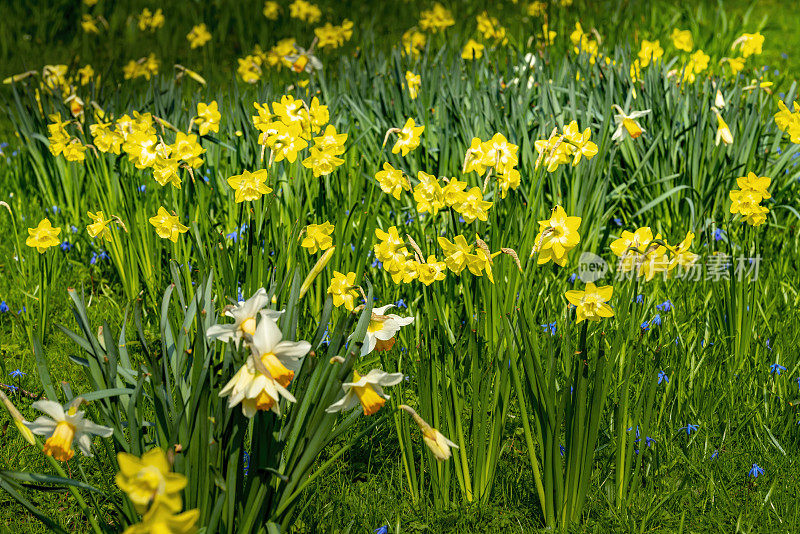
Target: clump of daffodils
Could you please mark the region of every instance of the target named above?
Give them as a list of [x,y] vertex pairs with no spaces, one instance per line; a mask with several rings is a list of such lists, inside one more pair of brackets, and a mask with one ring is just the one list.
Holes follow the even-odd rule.
[[649,281],[653,279],[657,273],[662,273],[666,277],[677,267],[688,269],[697,261],[698,255],[691,252],[690,248],[695,234],[689,231],[683,241],[675,246],[670,246],[659,233],[654,236],[650,227],[641,227],[634,232],[624,231],[620,237],[611,243],[610,247],[612,251],[619,259],[617,267],[619,273],[630,273]]
[[737,179],[738,190],[732,190],[729,195],[732,202],[730,209],[730,214],[739,214],[750,226],[758,226],[762,224],[766,221],[766,216],[769,211],[767,207],[760,204],[762,200],[771,198],[768,188],[771,182],[771,177],[758,177],[754,172],[749,172],[746,177],[741,177]]
[[281,397],[293,403],[296,399],[287,389],[303,359],[310,349],[310,344],[306,341],[295,342],[282,340],[282,334],[275,321],[281,312],[263,309],[269,301],[265,290],[262,288],[248,300],[227,309],[225,314],[235,319],[233,324],[218,324],[208,330],[207,334],[209,338],[245,345],[249,351],[244,363],[233,377],[219,393],[220,397],[229,397],[228,403],[230,408],[240,405],[245,416],[251,418],[259,411],[272,411],[280,416],[280,402]]
[[500,188],[501,198],[505,198],[509,190],[513,190],[519,187],[521,181],[520,174],[517,168],[518,162],[518,145],[510,143],[502,133],[497,133],[486,142],[476,137],[472,139],[470,147],[466,150],[463,166],[463,173],[476,172],[479,176],[489,171],[483,183],[487,184],[492,174],[497,175],[497,183]]
[[581,132],[576,121],[572,121],[564,128],[563,133],[559,134],[558,129],[554,129],[549,138],[535,141],[534,145],[538,153],[538,157],[535,165],[537,169],[544,165],[548,172],[553,172],[563,165],[571,162],[573,166],[577,165],[582,158],[591,159],[598,153],[598,146],[590,140],[591,134],[589,128]]

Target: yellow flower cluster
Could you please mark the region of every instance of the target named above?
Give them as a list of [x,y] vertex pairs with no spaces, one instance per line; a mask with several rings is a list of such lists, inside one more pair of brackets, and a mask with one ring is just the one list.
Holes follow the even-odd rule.
[[48,117],[51,122],[47,125],[49,133],[48,139],[50,152],[55,156],[63,155],[67,161],[82,162],[85,160],[85,152],[87,148],[78,138],[71,135],[67,129],[70,122],[62,122],[59,112]]
[[158,75],[160,65],[160,61],[152,53],[147,56],[143,57],[138,60],[130,60],[123,68],[124,79],[135,79],[143,76],[146,80],[150,80],[152,76]]
[[793,111],[790,111],[784,102],[781,100],[777,102],[779,110],[774,116],[775,122],[779,129],[789,134],[791,143],[800,144],[800,104],[793,102]]
[[484,39],[493,43],[496,45],[503,45],[507,44],[508,40],[506,36],[506,28],[500,24],[497,18],[490,15],[485,11],[476,17],[477,23],[477,29],[479,33],[481,33]]
[[497,132],[493,137],[485,142],[476,137],[472,139],[470,147],[466,151],[463,167],[463,173],[475,172],[482,176],[488,168],[496,173],[498,184],[501,190],[501,198],[505,198],[509,190],[515,189],[520,185],[521,177],[517,169],[518,161],[518,146],[508,141],[505,136]]
[[290,16],[305,22],[311,23],[315,23],[319,21],[322,15],[322,13],[319,7],[305,0],[296,0],[289,6],[290,12]]
[[403,54],[415,57],[419,55],[421,51],[425,48],[427,38],[424,34],[413,28],[405,31],[401,39]]
[[305,236],[301,242],[301,246],[308,249],[309,253],[313,254],[317,252],[326,250],[333,246],[333,241],[331,235],[335,227],[328,221],[321,224],[310,224],[305,229]]
[[612,251],[620,260],[618,264],[618,270],[623,273],[630,272],[649,281],[659,272],[663,272],[665,277],[678,266],[684,269],[691,267],[697,260],[699,256],[689,251],[695,234],[689,231],[683,241],[675,246],[671,246],[665,242],[661,234],[657,234],[654,239],[651,227],[641,227],[634,232],[624,231],[620,237],[611,243],[610,247]]
[[557,128],[553,130],[549,138],[535,141],[534,145],[538,153],[538,157],[535,166],[538,170],[541,165],[545,166],[548,172],[554,172],[560,165],[569,163],[571,159],[573,166],[577,165],[583,157],[591,160],[598,152],[598,146],[590,140],[591,133],[588,127],[581,133],[576,121],[572,121],[563,129],[563,134],[559,134]]
[[237,73],[244,82],[249,83],[255,83],[259,81],[263,73],[263,67],[273,67],[279,69],[282,67],[292,68],[293,63],[289,58],[296,52],[295,39],[292,38],[280,39],[270,50],[265,52],[258,46],[255,47],[253,53],[244,57],[238,59],[238,66]]
[[740,214],[749,225],[754,226],[758,226],[762,224],[766,221],[766,214],[770,211],[767,207],[760,205],[761,201],[771,198],[768,188],[771,182],[771,177],[758,177],[754,172],[749,172],[747,176],[738,178],[737,183],[740,189],[730,191],[729,195],[732,202],[730,209],[731,214]]
[[330,47],[335,49],[341,46],[347,41],[351,39],[353,32],[353,22],[346,19],[339,25],[334,25],[327,23],[323,26],[315,29],[314,33],[318,40],[316,45],[320,48]]
[[187,36],[187,39],[190,43],[191,50],[205,45],[212,37],[205,23],[202,23],[194,26]]
[[[310,156],[302,161],[303,166],[312,170],[315,177],[328,175],[345,161],[337,156],[344,154],[344,144],[348,136],[344,133],[338,133],[333,125],[328,124],[329,114],[327,106],[322,105],[315,96],[309,104],[300,99],[296,99],[290,95],[283,95],[280,100],[269,105],[254,103],[258,114],[252,117],[254,125],[260,132],[259,143],[271,149],[270,163],[285,159],[291,163],[295,161],[299,152],[308,146],[308,141],[313,139],[314,143],[310,150]],[[312,138],[312,134],[320,132],[324,128],[322,135]]]
[[178,473],[173,473],[167,456],[161,448],[154,448],[144,454],[140,458],[124,452],[118,453],[118,462],[120,470],[116,477],[116,483],[128,496],[138,513],[143,515],[141,522],[127,528],[123,534],[149,534],[154,532],[171,533],[188,533],[196,531],[195,525],[199,517],[199,511],[195,509],[181,513],[182,505],[181,493],[187,485],[187,477]]
[[138,23],[138,28],[142,31],[154,31],[163,26],[166,21],[161,8],[157,9],[154,13],[145,7],[139,16]]
[[423,10],[420,15],[419,26],[423,31],[429,31],[433,33],[439,32],[455,24],[452,12],[437,2],[433,6],[430,10]]

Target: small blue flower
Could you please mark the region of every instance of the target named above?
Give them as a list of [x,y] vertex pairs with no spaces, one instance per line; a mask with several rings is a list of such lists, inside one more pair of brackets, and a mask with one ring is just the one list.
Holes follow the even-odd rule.
[[669,378],[667,374],[662,370],[658,372],[658,385],[659,385],[663,382],[669,383]]
[[717,228],[715,231],[713,236],[715,241],[719,241],[724,239],[725,237],[725,232],[721,229]]
[[650,329],[650,325],[648,321],[644,321],[640,326],[641,330],[644,331],[649,331]]
[[656,305],[656,309],[663,312],[668,312],[671,310],[673,306],[670,300],[666,300],[666,301]]
[[655,326],[660,326],[662,323],[662,319],[660,315],[661,314],[656,314],[651,321],[652,325]]
[[68,240],[64,240],[60,245],[60,249],[65,252],[69,252],[73,247],[73,246]]
[[689,424],[688,424],[684,427],[682,427],[678,430],[685,430],[687,434],[687,435],[691,435],[692,432],[694,432],[698,431],[699,425]]
[[393,304],[398,308],[407,308],[407,306],[403,299],[402,298],[397,301]]
[[458,218],[459,223],[465,223],[465,219],[464,221],[463,217],[459,216],[459,220]]
[[27,374],[18,369],[17,369],[8,374],[12,377],[15,378],[17,378],[25,375]]
[[539,325],[543,328],[544,332],[550,331],[550,335],[552,336],[556,335],[557,330],[557,326],[555,321],[553,322]]
[[0,386],[4,387],[8,389],[13,392],[14,392],[20,389],[16,386],[12,385],[0,384]]
[[139,184],[138,188],[137,188],[140,193],[144,193],[146,190],[146,185],[144,184],[140,185]]
[[773,374],[780,376],[782,372],[786,370],[786,367],[781,365],[777,363],[774,363],[770,365],[770,373]]
[[78,232],[78,228],[76,226],[72,225],[70,225],[70,229],[71,233],[76,233]]
[[711,456],[710,457],[712,460],[717,458],[719,453],[718,454],[718,450],[715,449]]
[[560,445],[560,453],[562,457],[564,456],[565,452],[565,447],[562,445]]
[[238,235],[236,231],[224,235],[226,237],[224,238],[233,240],[234,243],[236,243],[238,238]]
[[636,296],[635,300],[637,304],[642,304],[644,299],[644,295],[640,294]]
[[0,313],[5,313],[9,311],[9,308],[6,302],[4,301],[0,301]]
[[355,251],[355,246],[352,244],[350,244],[351,251]]
[[645,440],[647,447],[651,447],[654,442],[655,444],[656,440],[653,438],[649,437],[645,437]]
[[[798,386],[800,390],[800,377],[797,377],[796,380],[798,382]],[[1,309],[0,311],[2,311]]]
[[248,474],[249,469],[250,457],[249,453],[247,451],[243,451],[243,472],[246,477]]
[[570,284],[574,284],[575,281],[577,277],[577,275],[576,273],[572,273],[568,280]]
[[748,476],[751,477],[756,478],[760,475],[764,475],[764,469],[760,467],[759,467],[755,462],[750,470],[749,469]]
[[616,225],[616,226],[621,227],[622,225],[622,220],[619,218],[614,218],[613,221]]
[[388,534],[389,532],[389,527],[388,525],[384,525],[374,530],[374,534]]
[[376,258],[375,258],[372,263],[371,266],[372,268],[376,268],[380,269],[383,267],[383,263]]
[[768,350],[772,350],[771,343],[769,338],[767,338],[765,342],[765,345]]

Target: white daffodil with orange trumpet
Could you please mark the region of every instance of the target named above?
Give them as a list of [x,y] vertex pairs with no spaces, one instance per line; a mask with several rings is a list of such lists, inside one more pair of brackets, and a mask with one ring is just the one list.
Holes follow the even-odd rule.
[[80,404],[85,401],[81,398],[76,398],[66,408],[57,402],[46,400],[35,401],[32,406],[47,415],[38,417],[34,422],[28,422],[24,423],[33,434],[47,436],[43,449],[45,454],[63,462],[69,461],[74,455],[73,445],[77,442],[77,447],[84,456],[92,457],[91,446],[93,436],[110,437],[113,433],[113,429],[93,423],[85,418],[85,412],[77,410]]
[[402,327],[410,324],[414,321],[414,317],[404,317],[394,314],[386,314],[386,311],[394,305],[389,304],[378,308],[373,308],[371,318],[361,350],[361,356],[365,356],[374,350],[382,351],[391,349],[395,341],[394,337]]
[[387,373],[378,369],[373,369],[363,377],[354,369],[352,382],[343,383],[342,388],[345,395],[327,408],[325,412],[332,413],[343,411],[348,411],[356,407],[360,404],[365,415],[372,415],[378,412],[390,396],[384,393],[382,387],[395,385],[402,381],[404,375],[400,373]]

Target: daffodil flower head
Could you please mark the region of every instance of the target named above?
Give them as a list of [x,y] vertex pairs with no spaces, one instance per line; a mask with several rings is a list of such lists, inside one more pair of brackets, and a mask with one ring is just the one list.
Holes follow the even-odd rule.
[[111,239],[111,230],[107,227],[111,221],[106,219],[102,211],[95,212],[97,213],[88,212],[88,216],[93,222],[87,226],[87,231],[91,237],[103,239],[110,241]]
[[606,303],[610,300],[613,293],[613,286],[608,286],[596,287],[595,284],[590,282],[586,286],[584,291],[576,290],[567,291],[565,295],[568,302],[576,307],[576,323],[580,323],[584,320],[597,321],[605,317],[612,317],[614,313],[610,306]]
[[120,470],[116,476],[116,483],[119,488],[126,493],[138,512],[143,514],[149,506],[160,504],[164,506],[172,512],[179,512],[182,507],[181,493],[188,483],[184,475],[172,472],[171,466],[164,451],[160,448],[156,447],[143,454],[140,458],[124,452],[118,452],[117,457]]
[[613,105],[617,112],[614,117],[615,122],[617,126],[615,131],[611,139],[617,141],[623,139],[626,132],[631,139],[636,139],[646,132],[636,120],[651,112],[651,110],[635,111],[629,114],[625,113],[619,105]]
[[402,317],[395,314],[386,314],[386,311],[394,305],[389,304],[378,308],[373,308],[372,312],[371,319],[368,325],[365,339],[361,349],[361,356],[365,356],[375,350],[381,351],[390,349],[394,343],[394,337],[402,327],[412,323],[415,317]]
[[448,459],[452,456],[451,448],[459,449],[458,445],[448,439],[440,432],[431,426],[419,416],[414,409],[406,405],[401,405],[397,407],[403,410],[410,414],[419,427],[423,434],[423,441],[428,448],[434,455],[437,461],[444,461]]
[[413,193],[414,199],[417,204],[417,211],[420,213],[429,212],[434,215],[445,206],[445,201],[442,187],[436,177],[422,171],[418,171],[417,178],[419,182],[414,188]]
[[459,276],[463,270],[467,265],[467,258],[472,254],[472,245],[468,244],[463,235],[459,235],[454,238],[453,242],[451,242],[443,236],[438,236],[438,242],[444,252],[446,267]]
[[217,339],[224,342],[233,342],[238,346],[242,340],[249,341],[255,334],[259,315],[266,319],[276,321],[284,311],[267,310],[263,309],[271,302],[265,288],[259,288],[249,299],[234,306],[228,307],[223,314],[234,319],[234,324],[217,324],[209,328],[206,334],[209,339]]
[[265,184],[268,177],[266,169],[261,169],[251,173],[245,169],[242,174],[231,176],[227,181],[230,186],[235,190],[235,200],[237,203],[256,200],[263,195],[271,193],[272,189]]
[[355,288],[355,281],[356,273],[352,272],[345,274],[334,271],[332,280],[326,292],[332,296],[334,305],[337,307],[344,305],[349,312],[355,310],[355,299],[358,295]]
[[318,250],[323,251],[329,248],[334,244],[331,235],[335,227],[328,221],[321,224],[311,224],[306,227],[305,232],[305,236],[301,242],[301,246],[308,249],[310,254],[315,254]]
[[199,518],[199,510],[195,509],[178,514],[174,514],[165,504],[154,504],[143,516],[141,522],[130,526],[125,530],[123,534],[193,534],[197,529],[196,524]]
[[24,422],[33,434],[47,436],[43,450],[45,454],[63,462],[70,460],[74,455],[73,444],[77,443],[78,448],[84,456],[92,457],[91,446],[92,436],[110,437],[114,429],[93,423],[85,418],[85,412],[77,410],[83,399],[78,398],[65,408],[57,402],[46,400],[35,401],[32,406],[47,415],[38,417],[34,422]]
[[375,174],[375,178],[384,193],[391,194],[394,198],[399,200],[403,190],[410,190],[410,186],[401,169],[396,169],[387,162],[383,164],[383,170],[379,171]]
[[420,137],[425,127],[424,125],[416,126],[413,118],[409,118],[401,129],[397,133],[398,139],[393,147],[392,152],[394,154],[401,153],[402,156],[405,156],[411,151],[417,148],[420,143]]
[[161,205],[156,215],[149,219],[150,224],[154,226],[159,237],[170,240],[176,243],[178,238],[181,234],[188,232],[188,227],[180,223],[179,218],[175,215],[171,214]]
[[532,254],[539,253],[537,264],[544,264],[551,261],[563,267],[567,262],[567,253],[575,247],[580,241],[578,230],[582,218],[567,216],[566,212],[561,206],[557,206],[553,209],[550,219],[539,221],[540,231],[536,238]]
[[53,228],[48,218],[44,218],[40,222],[37,227],[28,229],[29,235],[26,240],[26,246],[36,248],[40,254],[45,252],[48,248],[56,246],[60,244],[58,237],[62,228]]
[[325,412],[332,413],[343,411],[348,411],[360,405],[363,409],[363,413],[368,416],[377,413],[389,397],[383,390],[383,387],[393,386],[401,382],[403,378],[403,373],[387,373],[378,369],[373,369],[368,373],[362,376],[354,369],[352,381],[341,384],[345,395],[327,408]]

